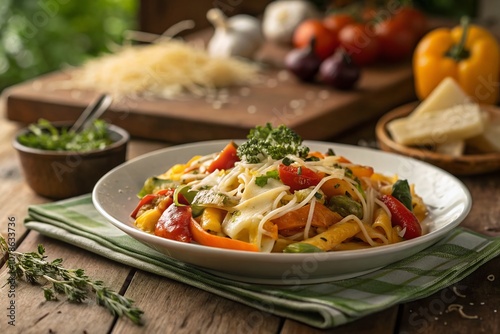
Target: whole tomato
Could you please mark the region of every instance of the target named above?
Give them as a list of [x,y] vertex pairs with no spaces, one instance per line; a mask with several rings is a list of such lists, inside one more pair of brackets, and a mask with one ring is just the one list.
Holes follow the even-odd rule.
[[378,59],[380,51],[379,39],[374,35],[373,29],[369,29],[367,25],[360,23],[351,23],[339,31],[339,39],[341,47],[347,52],[354,63],[359,66],[364,66],[372,64]]
[[428,30],[428,21],[426,16],[423,12],[416,8],[408,6],[403,6],[396,12],[395,17],[396,20],[399,20],[409,26],[410,31],[412,31],[415,35],[416,40],[419,40]]
[[309,19],[304,21],[295,29],[293,37],[293,45],[297,48],[303,48],[309,45],[312,38],[315,37],[315,52],[321,59],[325,59],[329,56],[334,53],[339,44],[338,37],[323,25],[322,21],[318,19]]
[[343,28],[348,25],[356,22],[356,21],[352,15],[341,13],[337,13],[335,14],[331,14],[326,16],[323,20],[323,25],[334,34],[338,35],[340,31]]
[[416,44],[416,37],[407,24],[395,17],[391,17],[378,23],[375,27],[375,32],[380,44],[381,55],[384,60],[391,62],[397,62],[406,59],[411,55]]

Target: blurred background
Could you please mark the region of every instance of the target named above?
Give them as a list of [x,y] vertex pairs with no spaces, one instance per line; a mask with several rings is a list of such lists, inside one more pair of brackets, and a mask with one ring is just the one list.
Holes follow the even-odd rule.
[[[184,1],[154,0],[108,0],[92,1],[46,0],[31,1],[25,0],[0,0],[0,92],[7,87],[34,77],[68,66],[76,66],[90,58],[111,50],[115,46],[123,42],[123,32],[128,29],[159,33],[175,23],[185,19],[195,19],[198,29],[209,25],[205,18],[206,9],[216,6],[222,9],[229,15],[244,12],[257,14],[270,1],[218,0]],[[443,17],[457,18],[465,14],[477,19],[494,20],[499,10],[497,0],[464,0],[460,1],[448,0],[419,0],[412,3],[432,15]],[[350,1],[333,1],[311,0],[319,6],[344,5]]]
[[93,1],[45,0],[34,1],[22,0],[0,0],[0,91],[6,87],[39,75],[70,65],[74,66],[80,64],[90,57],[98,55],[104,51],[108,50],[113,43],[121,43],[122,36],[125,29],[133,29],[137,27],[137,14],[139,4],[137,0],[107,0]]

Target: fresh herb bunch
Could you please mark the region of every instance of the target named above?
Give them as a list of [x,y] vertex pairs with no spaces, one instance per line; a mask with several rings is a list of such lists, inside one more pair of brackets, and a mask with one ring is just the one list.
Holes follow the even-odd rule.
[[283,158],[290,154],[305,158],[309,152],[309,148],[302,145],[302,138],[295,132],[283,124],[274,128],[269,122],[264,126],[257,126],[253,129],[251,129],[247,138],[248,140],[239,146],[237,150],[237,154],[239,158],[251,163],[260,163],[268,157],[278,160]]
[[57,151],[68,151],[83,152],[98,149],[102,149],[112,143],[108,130],[108,124],[103,120],[98,119],[93,122],[89,128],[77,133],[66,128],[57,128],[51,123],[44,119],[40,119],[37,123],[32,124],[27,128],[31,131],[18,137],[18,141],[24,146],[46,150]]
[[46,260],[44,245],[38,245],[37,252],[23,253],[11,250],[10,251],[4,238],[0,237],[0,250],[6,252],[8,256],[7,265],[9,269],[9,276],[8,283],[13,284],[12,280],[20,279],[24,278],[28,282],[33,284],[44,281],[52,285],[49,287],[42,287],[46,301],[57,300],[57,296],[61,294],[65,295],[69,301],[79,303],[83,302],[89,297],[89,293],[94,292],[97,304],[108,309],[112,315],[120,317],[124,316],[128,318],[137,325],[142,325],[142,318],[143,311],[133,305],[133,301],[106,287],[102,281],[92,279],[85,275],[84,269],[67,269],[62,266],[63,259],[56,259],[51,262]]

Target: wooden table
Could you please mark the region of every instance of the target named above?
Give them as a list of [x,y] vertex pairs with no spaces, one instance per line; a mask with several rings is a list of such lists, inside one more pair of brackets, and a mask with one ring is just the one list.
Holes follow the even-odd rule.
[[[494,259],[456,285],[466,297],[460,297],[449,287],[427,298],[395,306],[352,323],[327,331],[323,331],[240,304],[184,284],[116,263],[68,244],[43,236],[36,232],[26,230],[23,224],[28,205],[49,201],[34,194],[25,182],[15,152],[11,146],[11,141],[18,126],[2,117],[0,123],[0,232],[6,236],[8,221],[15,221],[14,234],[19,252],[35,251],[38,244],[43,244],[50,259],[63,258],[67,268],[83,268],[90,277],[104,280],[110,287],[135,300],[137,305],[144,310],[145,327],[137,327],[127,320],[115,319],[104,309],[95,305],[93,300],[80,304],[73,304],[63,300],[46,302],[39,286],[20,284],[15,288],[15,296],[9,297],[8,286],[3,286],[8,276],[4,266],[0,271],[0,333],[241,333],[423,333],[495,333],[500,327],[500,256]],[[460,178],[471,191],[473,199],[472,211],[462,225],[481,233],[500,236],[500,207],[498,203],[500,184],[500,175],[496,174]],[[362,139],[371,142],[373,135],[374,121],[348,136],[340,136],[331,140],[355,145]],[[132,140],[129,150],[129,158],[166,146],[167,143]],[[479,319],[465,319],[456,312],[444,312],[450,303],[461,303],[466,314],[477,315]],[[10,300],[16,300],[15,327],[8,325],[8,309]],[[495,281],[491,282],[487,277],[495,274]]]

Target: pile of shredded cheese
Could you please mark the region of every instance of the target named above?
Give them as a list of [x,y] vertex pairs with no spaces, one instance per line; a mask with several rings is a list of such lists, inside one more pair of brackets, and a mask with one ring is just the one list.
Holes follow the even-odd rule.
[[116,53],[107,55],[91,60],[72,73],[72,78],[59,87],[67,89],[87,89],[96,90],[110,94],[117,98],[124,97],[155,97],[171,99],[189,93],[198,96],[206,96],[218,89],[233,86],[251,84],[257,79],[258,68],[255,64],[234,58],[216,58],[209,56],[204,49],[180,40],[169,39],[158,43],[145,45],[124,46]]

